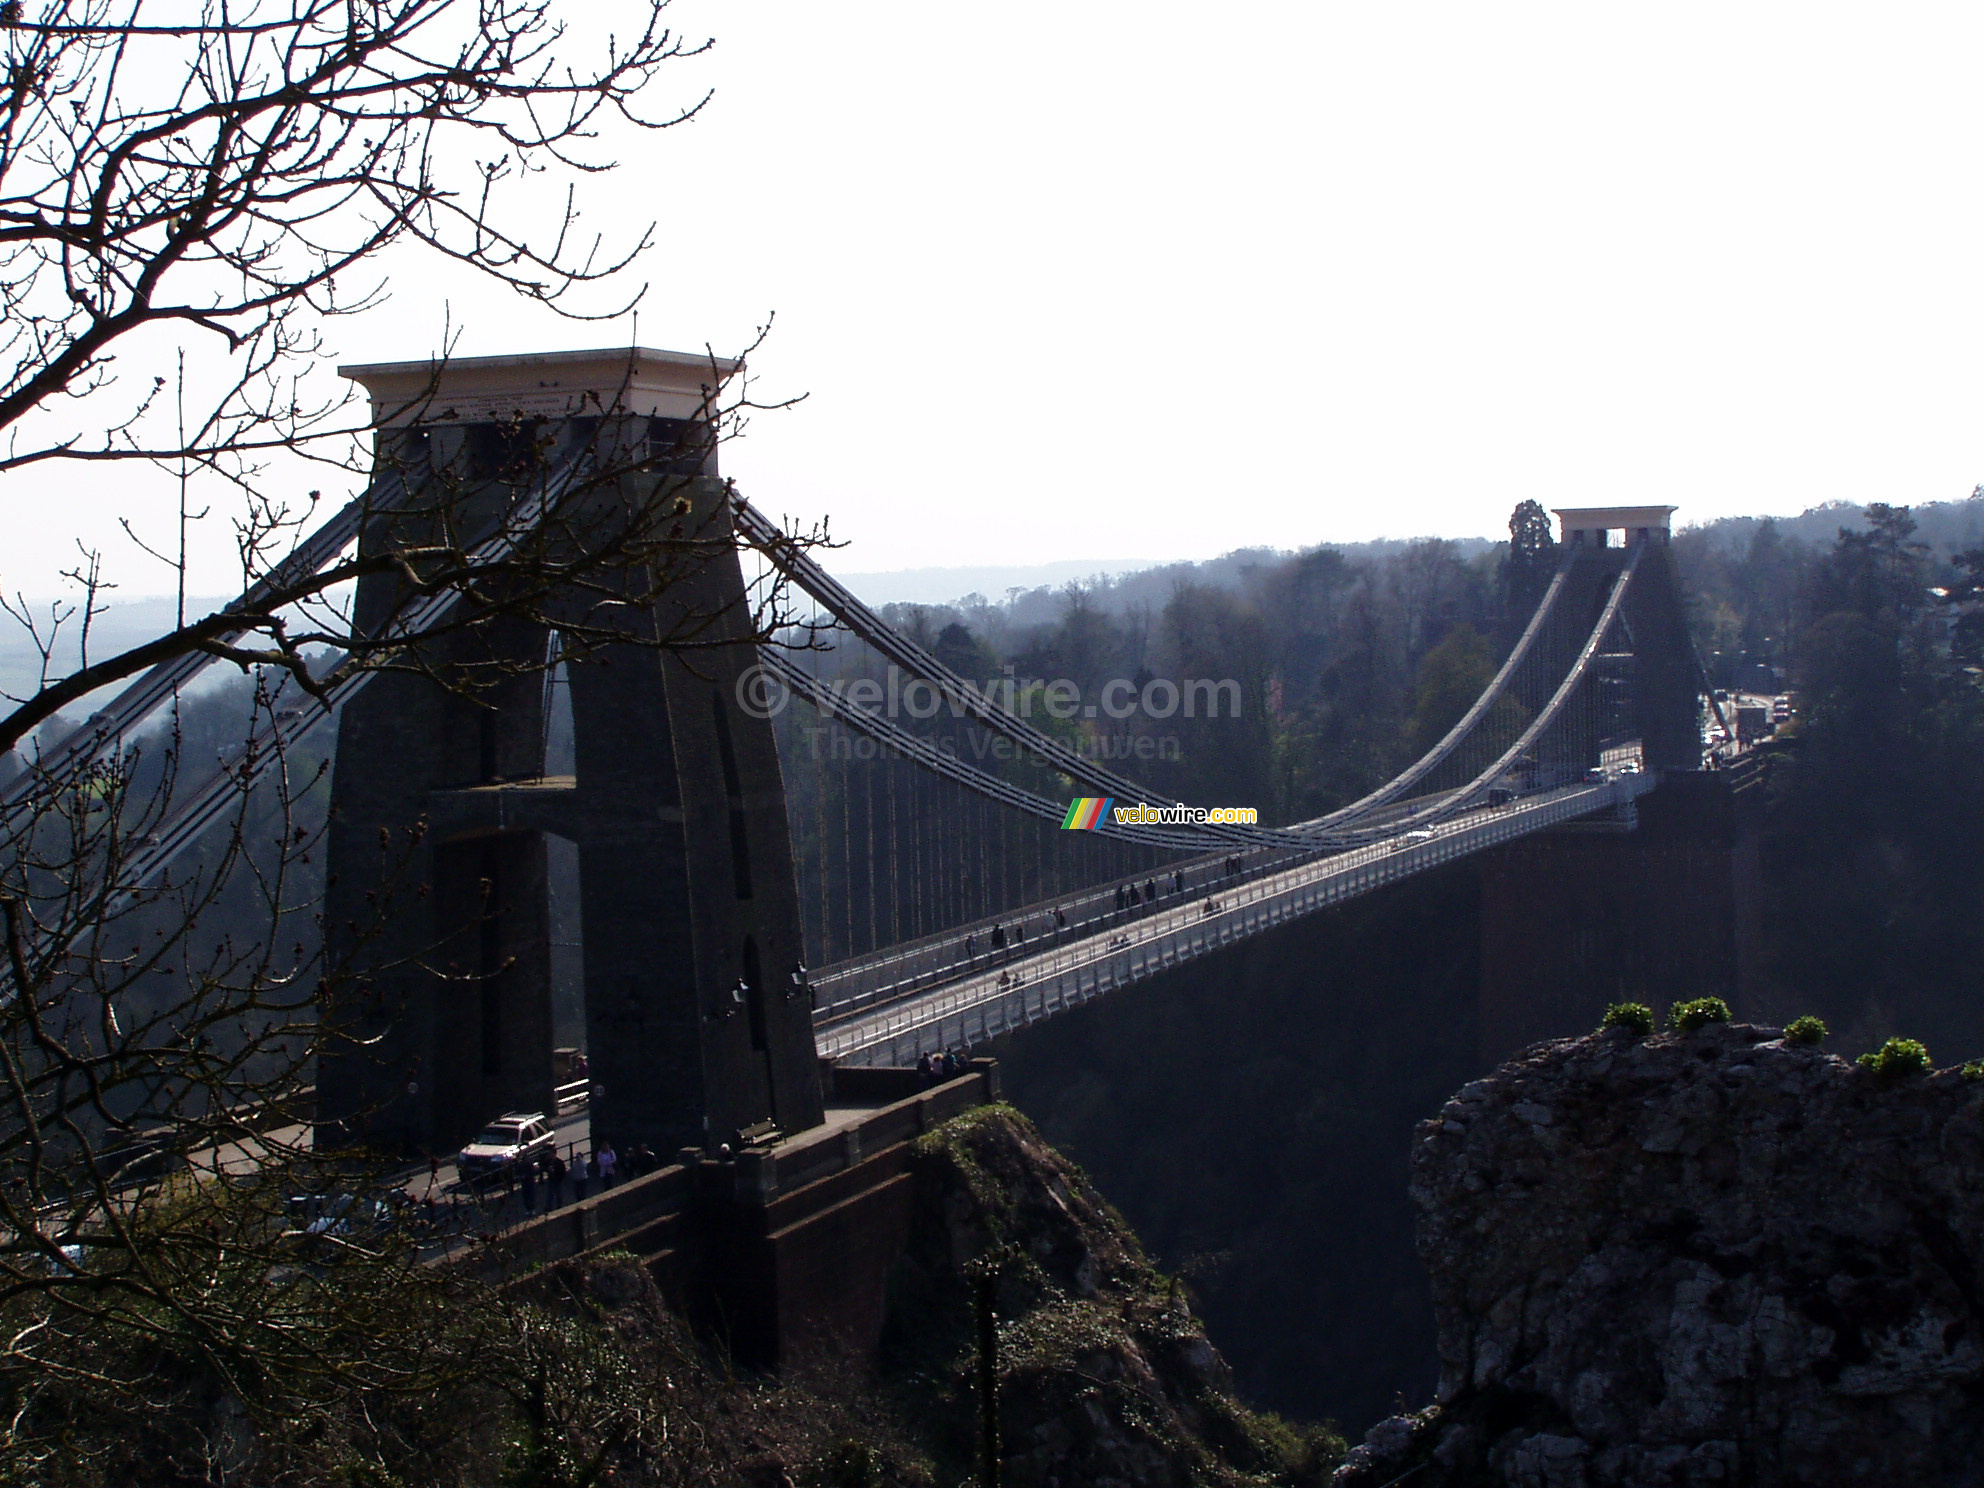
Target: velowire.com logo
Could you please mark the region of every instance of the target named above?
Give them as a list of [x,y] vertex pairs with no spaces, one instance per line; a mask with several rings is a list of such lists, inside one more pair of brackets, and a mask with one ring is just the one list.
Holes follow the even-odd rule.
[[1151,806],[1142,802],[1132,806],[1114,806],[1114,798],[1077,798],[1069,806],[1062,825],[1067,830],[1097,830],[1105,821],[1121,826],[1188,825],[1258,825],[1258,809],[1250,807]]

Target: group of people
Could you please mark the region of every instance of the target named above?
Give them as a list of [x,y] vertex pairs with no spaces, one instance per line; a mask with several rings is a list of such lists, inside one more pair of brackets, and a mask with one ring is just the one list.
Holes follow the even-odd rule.
[[[1025,945],[1026,927],[1023,919],[1016,919],[1009,930],[1003,922],[995,922],[988,935],[989,952],[995,954],[1011,949],[1016,953]],[[1057,906],[1051,911],[1051,931],[1058,932],[1066,930],[1069,923],[1065,910]],[[971,931],[964,936],[963,947],[966,961],[974,960],[978,952],[977,935]]]
[[540,1190],[545,1212],[564,1203],[564,1186],[569,1176],[572,1186],[572,1201],[583,1200],[590,1191],[603,1192],[624,1178],[635,1178],[656,1170],[662,1165],[647,1142],[637,1143],[623,1155],[617,1152],[610,1140],[603,1139],[586,1154],[574,1152],[569,1163],[552,1148],[522,1166],[518,1176],[526,1212],[538,1212]]
[[[567,1202],[583,1200],[591,1192],[604,1192],[622,1179],[643,1176],[662,1165],[648,1143],[638,1143],[621,1156],[609,1140],[602,1140],[585,1153],[572,1152],[569,1161],[553,1147],[500,1171],[497,1180],[506,1194],[514,1185],[520,1192],[525,1213],[549,1212]],[[425,1203],[432,1208],[439,1179],[440,1158],[430,1158],[430,1178]],[[568,1199],[566,1184],[571,1185]]]
[[[1151,877],[1141,887],[1134,882],[1118,885],[1115,892],[1116,908],[1120,911],[1157,903],[1160,892],[1156,879]],[[1176,894],[1184,893],[1184,876],[1182,870],[1177,870],[1171,877],[1171,891]]]
[[[1181,896],[1186,892],[1186,874],[1182,867],[1173,870],[1162,887],[1153,874],[1140,885],[1133,881],[1118,884],[1114,890],[1115,910],[1122,912],[1156,904],[1164,891]],[[1017,951],[1025,942],[1024,920],[1015,920],[1009,929],[1003,922],[995,922],[988,934],[989,952],[995,955],[1010,949]],[[1241,855],[1229,855],[1222,863],[1223,874],[1230,879],[1244,876],[1245,866]],[[1051,912],[1051,930],[1056,933],[1067,930],[1069,923],[1065,910],[1057,905]],[[976,933],[967,933],[962,941],[966,961],[975,960],[979,947]],[[1224,908],[1216,901],[1208,900],[1203,911],[1209,916]],[[1002,975],[1000,985],[1008,985],[1019,980]]]
[[919,1057],[916,1067],[922,1084],[925,1088],[941,1083],[966,1072],[968,1067],[967,1056],[960,1050],[947,1050],[932,1054],[926,1052]]

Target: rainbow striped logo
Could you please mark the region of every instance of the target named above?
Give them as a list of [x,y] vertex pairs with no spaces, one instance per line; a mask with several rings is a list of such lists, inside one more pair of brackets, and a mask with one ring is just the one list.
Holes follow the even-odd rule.
[[1096,830],[1106,818],[1114,798],[1077,798],[1069,807],[1062,824],[1064,830]]

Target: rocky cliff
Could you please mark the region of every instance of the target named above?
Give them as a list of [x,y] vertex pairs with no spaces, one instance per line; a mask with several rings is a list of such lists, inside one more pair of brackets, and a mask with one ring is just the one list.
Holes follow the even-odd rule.
[[977,1301],[969,1276],[989,1260],[995,1263],[991,1297],[998,1339],[1002,1483],[1011,1488],[1206,1488],[1325,1482],[1343,1446],[1330,1431],[1296,1429],[1239,1403],[1226,1362],[1208,1340],[1180,1284],[1151,1265],[1136,1237],[1081,1170],[1052,1148],[1017,1111],[995,1105],[958,1118],[920,1140],[914,1163],[918,1217],[895,1279],[883,1377],[899,1395],[905,1421],[932,1453],[939,1481],[955,1481],[972,1467],[979,1448],[974,1374]]
[[1416,1133],[1412,1183],[1422,1259],[1432,1280],[1443,1377],[1434,1407],[1379,1424],[1336,1476],[1338,1488],[1522,1485],[1526,1488],[1677,1488],[1681,1485],[1984,1484],[1984,1086],[1955,1070],[1881,1075],[1757,1026],[1714,1024],[1698,1031],[1645,1037],[1622,1029],[1539,1046],[1461,1091]]

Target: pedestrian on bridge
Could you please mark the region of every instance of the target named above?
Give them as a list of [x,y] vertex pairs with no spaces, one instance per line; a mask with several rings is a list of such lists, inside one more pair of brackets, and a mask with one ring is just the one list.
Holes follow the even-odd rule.
[[543,1166],[547,1190],[546,1211],[559,1207],[562,1201],[562,1190],[567,1171],[567,1164],[554,1149],[546,1153]]
[[1146,902],[1154,904],[1158,898],[1158,889],[1154,879],[1147,879],[1144,890]]
[[992,950],[996,952],[1005,948],[1006,944],[1006,934],[1002,925],[995,923],[990,935],[990,943]]
[[927,1089],[934,1083],[934,1068],[931,1054],[926,1051],[919,1056],[916,1065],[920,1086]]
[[975,958],[975,936],[967,932],[964,941],[965,956],[968,962]]
[[617,1156],[610,1142],[606,1142],[598,1149],[596,1160],[602,1193],[616,1182],[618,1166]]
[[1067,929],[1068,921],[1064,909],[1058,906],[1052,911],[1056,930],[1063,930]]

